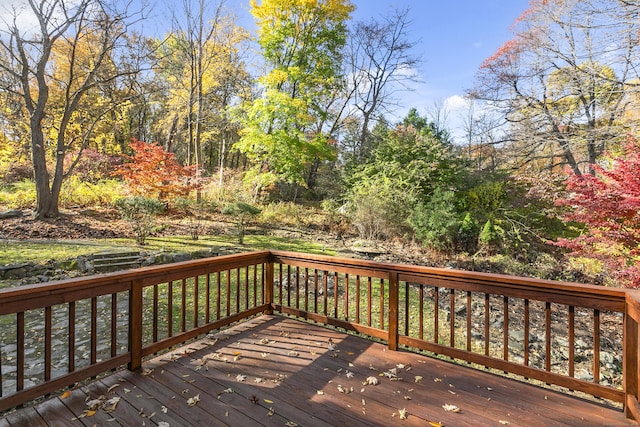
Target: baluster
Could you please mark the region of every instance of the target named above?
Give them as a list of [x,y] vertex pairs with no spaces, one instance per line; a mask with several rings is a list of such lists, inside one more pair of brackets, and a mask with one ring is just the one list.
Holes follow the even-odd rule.
[[509,357],[509,299],[507,296],[503,296],[503,358],[506,362]]
[[370,328],[372,324],[372,277],[368,277],[368,283],[367,310],[367,315],[368,315],[367,319],[367,324]]
[[344,286],[343,303],[344,319],[349,322],[349,293],[350,281],[349,274],[345,274]]
[[193,294],[193,328],[197,328],[199,324],[198,316],[199,316],[199,276],[194,276],[193,279],[194,283]]
[[410,315],[409,316],[410,308],[410,290],[409,283],[405,281],[405,302],[404,300],[405,322],[404,335],[407,336],[409,335],[409,331]]
[[221,316],[221,289],[222,291],[221,284],[221,273],[219,270],[216,274],[216,320],[220,320]]
[[545,306],[545,347],[546,345],[545,354],[545,369],[550,372],[551,368],[551,303],[546,301]]
[[308,311],[309,307],[309,297],[308,299],[309,291],[308,287],[309,285],[308,277],[309,273],[309,269],[305,267],[305,269],[304,293],[305,296],[304,301],[304,309],[307,313]]
[[92,297],[90,301],[90,308],[91,312],[90,317],[91,317],[90,334],[90,364],[92,365],[97,362],[97,335],[98,337],[97,328],[97,297]]
[[593,319],[593,349],[594,353],[593,364],[593,379],[594,383],[600,383],[600,310],[594,308]]
[[455,289],[451,288],[449,292],[450,294],[450,347],[455,348],[455,320],[456,322],[455,313],[455,301],[456,297],[455,293]]
[[484,340],[485,338],[484,347],[485,356],[489,356],[490,352],[490,295],[487,293],[485,293],[484,316]]
[[424,286],[423,284],[419,284],[419,327],[418,331],[419,339],[422,340],[424,339]]
[[24,386],[24,376],[25,354],[25,331],[24,312],[18,312],[16,320],[17,344],[16,342],[17,347],[16,352],[17,352],[16,367],[16,390],[18,391],[23,390]]
[[[111,357],[115,357],[117,354],[117,319],[118,315],[117,304],[118,302],[117,293],[113,293],[111,296],[111,326],[110,324],[111,330],[110,332],[111,336],[111,354],[110,352]],[[154,329],[156,325],[154,321]]]
[[249,281],[250,283],[249,270],[249,266],[245,266],[245,304],[244,308],[245,310],[249,308],[249,292],[250,288]]
[[287,264],[287,306],[291,308],[291,287],[292,289],[291,282],[291,266]]
[[207,273],[205,281],[205,299],[206,303],[205,308],[205,322],[206,324],[210,323],[211,319],[210,315],[211,291],[210,287],[211,287],[210,279],[211,273]]
[[568,367],[569,371],[568,373],[570,377],[575,377],[575,306],[569,306],[568,309],[569,310],[568,317],[569,324],[568,327],[568,349],[569,365]]
[[338,281],[338,272],[334,272],[334,279],[333,283],[334,291],[334,296],[333,309],[334,311],[333,316],[334,318],[338,318],[338,306],[339,308],[338,299],[339,290]]
[[181,282],[181,332],[185,332],[186,330],[186,279],[182,279]]
[[169,281],[167,284],[167,318],[168,316],[167,323],[167,336],[172,338],[173,334],[173,281]]
[[52,349],[52,309],[50,305],[45,308],[45,319],[44,342],[44,381],[49,381],[51,378]]
[[385,328],[384,316],[385,312],[384,308],[385,292],[384,287],[385,287],[384,283],[385,283],[384,279],[380,279],[380,329],[384,330]]
[[529,349],[530,327],[530,306],[529,299],[525,299],[524,302],[524,366],[529,366],[529,356],[530,354]]
[[318,313],[318,272],[315,268],[314,271],[314,313]]
[[300,297],[299,290],[300,286],[299,277],[300,276],[299,271],[300,271],[298,266],[296,266],[295,277],[295,305],[296,309],[299,309],[299,305]]
[[356,275],[355,289],[356,297],[356,303],[355,322],[359,324],[360,322],[360,300],[361,296],[360,291],[360,275]]
[[230,316],[231,310],[231,270],[225,270],[226,286],[226,317]]
[[471,351],[472,325],[471,313],[472,307],[472,295],[471,291],[466,291],[466,327],[467,331],[466,348],[467,351]]
[[439,288],[435,286],[434,291],[434,334],[433,339],[435,344],[439,343]]
[[327,308],[328,302],[328,271],[323,271],[323,275],[324,294],[323,295],[324,307],[323,312],[324,310],[324,315],[327,316],[328,314],[328,306]]
[[236,299],[235,304],[235,313],[239,313],[240,311],[240,307],[241,291],[242,287],[241,282],[240,269],[239,267],[235,269],[236,271],[235,292]]
[[75,301],[70,301],[68,307],[68,366],[68,371],[72,373],[75,369],[75,317],[76,312],[75,307]]
[[257,300],[258,286],[257,288],[258,279],[257,274],[258,270],[258,266],[254,264],[253,269],[253,307],[255,307],[259,304],[257,304]]

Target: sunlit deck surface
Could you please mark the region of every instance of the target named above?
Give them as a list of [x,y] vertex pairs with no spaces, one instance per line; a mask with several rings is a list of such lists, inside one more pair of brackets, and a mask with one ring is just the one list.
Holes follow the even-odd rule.
[[[390,352],[384,344],[280,316],[260,316],[147,361],[139,372],[121,371],[33,406],[17,410],[0,421],[0,426],[70,426],[74,425],[103,426],[204,426],[219,425],[242,426],[430,426],[482,426],[486,425],[533,426],[598,426],[635,425],[634,421],[626,419],[621,411],[492,374],[406,351]],[[87,412],[87,402],[96,399],[102,406],[94,412]],[[459,412],[445,410],[442,405],[451,405],[459,408]],[[368,377],[378,379],[378,385],[366,384]],[[112,412],[104,410],[116,401],[120,398]]]

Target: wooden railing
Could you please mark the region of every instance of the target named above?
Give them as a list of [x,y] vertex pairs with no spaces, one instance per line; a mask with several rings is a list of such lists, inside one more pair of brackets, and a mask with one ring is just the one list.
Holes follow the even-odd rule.
[[487,274],[275,251],[240,254],[23,287],[0,291],[0,412],[124,365],[137,370],[145,357],[256,314],[277,312],[356,332],[385,341],[393,351],[400,347],[430,352],[467,362],[481,368],[489,368],[622,403],[628,416],[640,420],[639,389],[640,297],[636,291]]

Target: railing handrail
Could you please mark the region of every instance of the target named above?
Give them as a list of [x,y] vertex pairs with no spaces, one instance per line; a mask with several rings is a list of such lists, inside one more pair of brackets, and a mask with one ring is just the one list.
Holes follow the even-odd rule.
[[524,290],[547,293],[554,297],[569,297],[581,299],[594,299],[607,305],[606,309],[615,309],[623,311],[629,289],[621,288],[613,288],[596,285],[524,277],[509,275],[461,270],[455,269],[398,264],[367,260],[333,257],[324,255],[310,254],[273,250],[270,254],[270,261],[285,261],[294,265],[296,261],[302,262],[306,265],[313,264],[335,268],[342,267],[353,270],[354,266],[372,271],[401,274],[406,277],[427,278],[437,280],[443,280],[443,287],[455,287],[456,281],[463,281],[467,283],[473,283],[493,289],[502,289],[506,291],[519,291]]

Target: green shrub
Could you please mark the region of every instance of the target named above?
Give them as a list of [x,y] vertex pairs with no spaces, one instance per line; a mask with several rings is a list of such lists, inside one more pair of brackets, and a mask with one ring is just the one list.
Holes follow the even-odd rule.
[[409,217],[408,221],[415,233],[416,237],[426,245],[434,249],[444,251],[448,251],[454,249],[455,240],[460,227],[460,223],[456,209],[455,193],[453,191],[443,190],[438,188],[427,202],[416,206]]
[[141,245],[145,244],[146,239],[150,234],[154,226],[154,218],[166,208],[160,200],[136,196],[134,197],[127,197],[116,200],[115,205],[118,209],[121,215],[129,224],[135,236],[136,242]]

